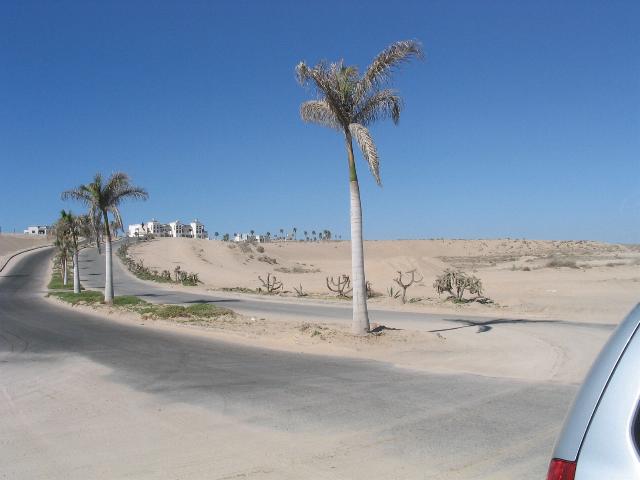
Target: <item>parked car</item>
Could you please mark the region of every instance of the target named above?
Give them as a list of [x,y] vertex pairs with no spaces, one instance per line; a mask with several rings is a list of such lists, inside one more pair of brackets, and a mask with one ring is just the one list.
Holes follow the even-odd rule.
[[640,480],[640,303],[615,330],[594,363],[574,401],[555,446],[548,472],[547,480]]

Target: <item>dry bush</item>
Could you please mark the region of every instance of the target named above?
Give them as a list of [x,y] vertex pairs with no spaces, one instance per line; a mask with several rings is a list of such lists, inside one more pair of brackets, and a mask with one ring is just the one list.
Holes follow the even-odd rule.
[[475,276],[466,274],[465,272],[458,270],[446,269],[441,275],[437,277],[433,285],[439,295],[445,292],[449,293],[455,302],[464,302],[464,296],[466,290],[471,294],[476,295],[476,299],[481,297],[483,288],[481,280]]
[[[281,292],[283,288],[283,283],[277,280],[276,276],[268,273],[265,281],[261,276],[257,276],[264,288],[267,294],[276,294]],[[257,291],[261,291],[260,287]]]

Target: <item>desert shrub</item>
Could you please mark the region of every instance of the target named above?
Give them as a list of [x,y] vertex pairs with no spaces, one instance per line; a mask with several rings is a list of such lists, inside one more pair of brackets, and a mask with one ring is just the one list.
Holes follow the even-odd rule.
[[459,302],[464,301],[464,295],[466,290],[473,295],[480,297],[482,293],[483,286],[481,280],[475,276],[466,274],[465,272],[458,270],[446,269],[441,275],[437,277],[433,285],[439,295],[445,292],[450,294],[453,299]]
[[256,251],[259,253],[264,253],[265,250],[263,246],[260,245],[256,247]]
[[[281,293],[283,288],[283,283],[277,280],[277,278],[274,274],[273,276],[268,272],[265,280],[260,275],[258,278],[265,290],[267,294],[274,294]],[[262,291],[262,289],[258,287],[258,291]]]
[[241,242],[240,244],[239,242],[239,247],[242,253],[251,253],[252,251],[251,244],[247,242]]
[[300,283],[299,288],[294,286],[293,288],[296,293],[296,296],[300,297],[304,297],[309,295],[305,292],[304,291],[302,286]]
[[276,264],[277,264],[277,260],[275,258],[264,255],[263,255],[259,257],[258,256],[257,260],[271,265]]
[[393,299],[399,298],[399,297],[401,294],[399,290],[400,289],[394,289],[393,285],[392,287],[387,288],[387,295],[391,298],[395,298]]
[[571,259],[563,258],[554,258],[547,262],[546,266],[552,268],[559,268],[563,267],[576,269],[579,268],[575,260]]
[[297,265],[294,266],[290,268],[288,267],[280,267],[273,269],[276,271],[283,273],[315,273],[320,272],[320,270],[316,268],[312,269],[305,268],[301,266]]

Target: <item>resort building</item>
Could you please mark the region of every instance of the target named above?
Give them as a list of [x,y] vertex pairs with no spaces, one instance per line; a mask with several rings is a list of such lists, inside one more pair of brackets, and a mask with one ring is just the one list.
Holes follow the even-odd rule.
[[247,233],[241,234],[236,234],[234,238],[234,242],[252,242],[263,243],[268,242],[268,238],[264,235],[254,235]]
[[47,226],[30,226],[24,230],[24,234],[31,235],[41,235],[46,236],[49,232],[50,234],[51,227]]
[[196,219],[189,224],[184,224],[178,220],[165,224],[161,223],[154,219],[145,223],[134,224],[128,225],[128,237],[141,237],[149,234],[158,237],[189,238],[196,238],[205,239],[208,237],[208,233],[205,229],[204,225]]

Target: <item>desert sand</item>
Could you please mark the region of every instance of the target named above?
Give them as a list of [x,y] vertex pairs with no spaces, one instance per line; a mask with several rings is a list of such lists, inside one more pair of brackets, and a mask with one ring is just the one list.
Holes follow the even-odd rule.
[[52,243],[52,239],[44,237],[24,235],[20,234],[0,234],[0,268],[5,265],[6,260],[12,255],[16,253],[27,249]]
[[[470,314],[516,318],[569,320],[598,323],[618,323],[640,300],[640,246],[612,244],[589,241],[549,241],[512,239],[468,240],[433,239],[423,240],[365,241],[365,264],[367,278],[380,296],[369,300],[372,307],[432,312],[462,312]],[[162,238],[134,244],[129,251],[130,255],[157,271],[172,270],[178,265],[184,270],[198,273],[203,284],[199,288],[214,290],[234,288],[256,289],[262,285],[257,277],[275,274],[284,284],[285,296],[295,297],[294,287],[303,288],[314,300],[329,299],[335,295],[326,288],[326,277],[350,274],[350,243],[343,241],[315,242],[278,242],[261,244],[263,251],[256,245],[205,240]],[[494,303],[484,304],[474,302],[461,305],[446,300],[447,295],[439,296],[433,287],[434,278],[448,268],[461,269],[480,278],[484,286],[484,295]],[[404,305],[398,300],[388,296],[388,287],[398,288],[393,279],[399,270],[405,272],[414,269],[424,279],[408,289],[407,298],[413,301]],[[553,267],[553,260],[570,266]]]

